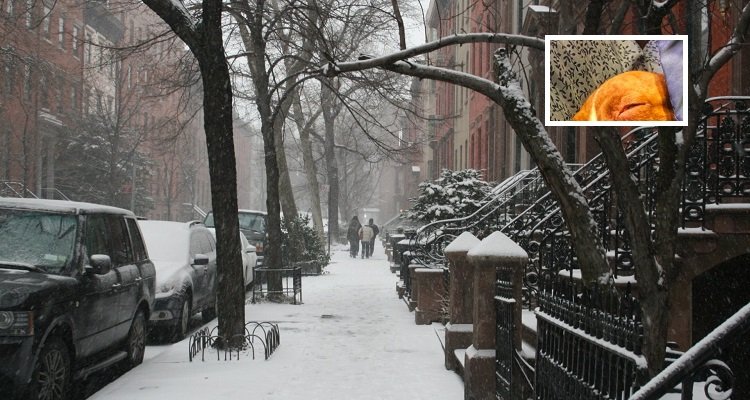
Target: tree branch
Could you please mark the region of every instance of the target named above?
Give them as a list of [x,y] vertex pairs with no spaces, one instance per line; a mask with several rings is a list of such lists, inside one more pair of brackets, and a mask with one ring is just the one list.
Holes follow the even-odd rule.
[[705,98],[710,81],[720,68],[734,56],[741,48],[746,41],[746,32],[750,23],[750,2],[743,7],[739,18],[736,24],[731,37],[725,46],[715,53],[708,62],[702,74],[698,83],[701,97]]
[[375,57],[367,56],[359,61],[353,62],[347,62],[336,64],[330,63],[323,68],[323,74],[327,76],[335,76],[341,73],[383,67],[394,62],[407,59],[415,56],[428,53],[447,46],[461,44],[482,42],[506,44],[523,46],[539,50],[544,50],[544,40],[522,35],[518,35],[498,33],[474,33],[472,34],[461,34],[445,37],[435,41],[380,57]]

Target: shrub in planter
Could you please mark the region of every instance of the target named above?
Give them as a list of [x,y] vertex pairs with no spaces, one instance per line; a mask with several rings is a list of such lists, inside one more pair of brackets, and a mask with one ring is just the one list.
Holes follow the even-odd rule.
[[[282,247],[283,261],[284,265],[291,265],[296,263],[312,261],[316,263],[320,272],[330,262],[330,256],[326,250],[326,242],[320,237],[312,226],[308,216],[297,216],[291,219],[286,218],[282,219]],[[291,243],[294,237],[302,239],[302,243]],[[318,268],[307,267],[317,271]]]

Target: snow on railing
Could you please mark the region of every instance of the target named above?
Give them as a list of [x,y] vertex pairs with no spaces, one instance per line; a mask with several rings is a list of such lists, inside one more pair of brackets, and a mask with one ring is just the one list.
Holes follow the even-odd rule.
[[750,302],[687,351],[632,395],[629,400],[651,400],[658,399],[681,382],[684,389],[692,386],[692,379],[696,372],[701,369],[708,363],[709,367],[713,367],[714,372],[721,371],[725,376],[718,374],[713,375],[706,380],[705,395],[710,399],[729,398],[731,394],[731,381],[732,375],[722,368],[715,362],[709,362],[712,358],[718,356],[727,345],[737,338],[746,338],[750,330]]

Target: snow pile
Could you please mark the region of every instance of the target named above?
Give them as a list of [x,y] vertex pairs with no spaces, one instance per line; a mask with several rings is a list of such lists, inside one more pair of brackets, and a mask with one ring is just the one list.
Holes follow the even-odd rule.
[[480,240],[471,233],[467,231],[468,232],[464,232],[451,242],[444,250],[444,254],[453,253],[467,252],[480,243]]
[[528,255],[525,250],[503,233],[497,231],[482,240],[480,244],[472,248],[468,253],[468,257],[473,258],[498,258],[522,261],[528,261]]

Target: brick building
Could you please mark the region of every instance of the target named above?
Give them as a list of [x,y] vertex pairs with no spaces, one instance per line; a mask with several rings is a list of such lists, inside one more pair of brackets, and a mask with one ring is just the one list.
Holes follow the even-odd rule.
[[[0,187],[1,196],[31,196],[101,202],[132,209],[150,218],[180,220],[200,218],[197,209],[210,210],[210,185],[203,125],[200,85],[179,86],[179,80],[190,73],[184,61],[192,59],[182,43],[165,35],[167,26],[141,3],[46,1],[2,0],[0,4],[0,68],[3,77],[0,83]],[[116,149],[106,154],[120,174],[98,187],[66,169],[62,160],[79,158],[85,146],[75,146],[76,136],[87,130],[95,131]],[[256,192],[249,184],[261,171],[251,167],[250,148],[255,145],[247,133],[235,135],[238,158],[238,180],[243,193],[239,206],[248,207],[259,202],[249,194]],[[88,193],[105,192],[97,197]]]

